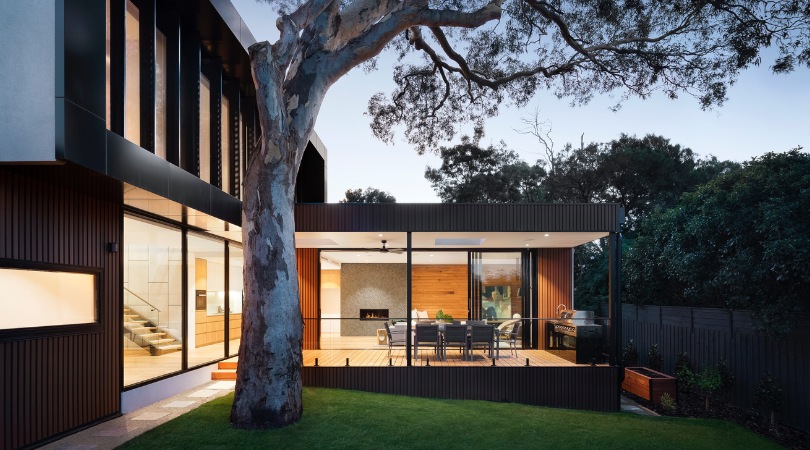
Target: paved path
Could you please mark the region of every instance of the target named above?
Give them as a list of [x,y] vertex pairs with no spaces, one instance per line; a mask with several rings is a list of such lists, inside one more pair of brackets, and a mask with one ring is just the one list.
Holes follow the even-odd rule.
[[212,381],[178,395],[134,411],[79,432],[47,445],[41,448],[49,450],[100,450],[113,449],[127,441],[141,434],[189,411],[212,399],[225,395],[234,389],[235,381]]

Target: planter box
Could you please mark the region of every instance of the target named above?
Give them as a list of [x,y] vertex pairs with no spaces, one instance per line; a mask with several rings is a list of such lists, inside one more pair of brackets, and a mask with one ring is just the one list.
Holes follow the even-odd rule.
[[676,399],[676,378],[644,367],[625,367],[624,378],[622,385],[622,389],[656,404],[660,403],[660,398],[664,393],[668,393],[672,399]]

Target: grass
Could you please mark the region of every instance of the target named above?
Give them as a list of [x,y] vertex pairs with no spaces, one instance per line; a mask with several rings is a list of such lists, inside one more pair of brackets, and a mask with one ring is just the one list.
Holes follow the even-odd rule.
[[236,430],[229,425],[229,416],[233,394],[209,402],[126,443],[123,449],[178,449],[189,450],[235,448],[409,448],[487,449],[534,448],[591,448],[651,449],[681,448],[698,449],[780,448],[775,444],[738,425],[724,421],[662,417],[648,417],[627,413],[603,413],[481,401],[428,399],[319,388],[304,388],[304,415],[298,423],[281,429],[256,431]]

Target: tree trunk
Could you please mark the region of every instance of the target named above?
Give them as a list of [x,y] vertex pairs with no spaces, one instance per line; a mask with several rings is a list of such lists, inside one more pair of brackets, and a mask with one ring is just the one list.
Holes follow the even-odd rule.
[[[245,301],[242,318],[242,337],[240,345],[235,398],[231,413],[231,421],[235,427],[248,429],[281,427],[296,422],[303,412],[301,378],[303,322],[300,308],[294,237],[294,192],[297,167],[284,158],[262,158],[258,155],[249,166],[245,184],[245,201],[243,205],[243,226]],[[266,140],[264,146],[278,147]]]

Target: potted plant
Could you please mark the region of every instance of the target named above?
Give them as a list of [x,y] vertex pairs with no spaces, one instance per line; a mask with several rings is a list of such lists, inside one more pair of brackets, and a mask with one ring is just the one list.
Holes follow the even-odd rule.
[[438,310],[436,314],[436,318],[438,322],[453,323],[453,318],[451,315],[443,313],[443,311],[442,310]]

